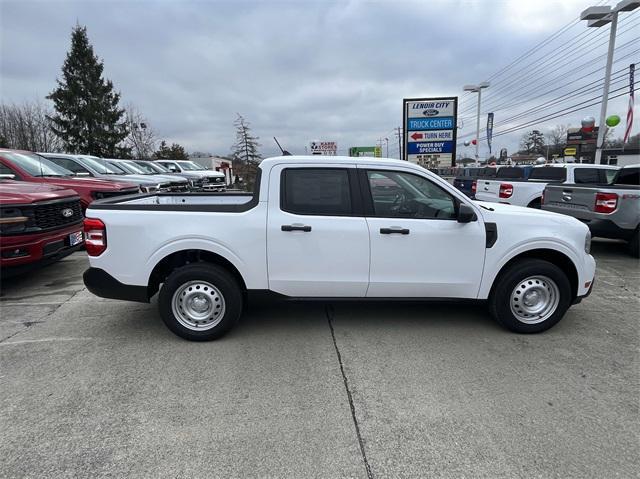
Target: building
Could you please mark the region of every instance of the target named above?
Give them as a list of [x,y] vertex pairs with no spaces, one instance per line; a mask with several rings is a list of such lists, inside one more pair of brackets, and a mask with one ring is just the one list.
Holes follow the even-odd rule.
[[635,164],[640,164],[640,148],[636,147],[634,148],[628,147],[626,148],[611,148],[603,149],[601,159],[601,164],[613,165],[620,166],[620,167]]

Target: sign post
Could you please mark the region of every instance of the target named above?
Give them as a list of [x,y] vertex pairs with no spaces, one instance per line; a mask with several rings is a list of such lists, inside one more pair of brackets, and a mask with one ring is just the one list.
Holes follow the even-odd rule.
[[427,168],[455,166],[457,129],[457,109],[458,97],[440,98],[403,99],[403,130],[404,136],[403,159]]

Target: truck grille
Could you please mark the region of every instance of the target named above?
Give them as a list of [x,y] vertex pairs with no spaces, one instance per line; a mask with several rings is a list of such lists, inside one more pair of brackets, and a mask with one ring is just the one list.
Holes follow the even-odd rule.
[[39,205],[35,205],[34,212],[35,225],[44,230],[75,223],[81,221],[83,217],[80,202],[79,200],[55,203],[51,203]]
[[131,188],[127,189],[113,191],[96,191],[91,194],[96,199],[102,199],[115,197],[125,195],[138,193],[138,188]]

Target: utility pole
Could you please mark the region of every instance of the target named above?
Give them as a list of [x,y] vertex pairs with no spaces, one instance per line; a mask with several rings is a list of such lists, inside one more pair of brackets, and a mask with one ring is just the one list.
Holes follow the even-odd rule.
[[639,0],[621,0],[615,7],[605,6],[593,6],[586,9],[581,13],[580,20],[588,20],[588,27],[593,27],[597,28],[605,25],[611,23],[603,90],[597,141],[594,163],[600,165],[606,130],[606,113],[610,86],[610,82],[618,19],[618,15],[620,11],[628,12],[632,11],[640,6]]
[[400,160],[404,159],[403,155],[402,146],[402,127],[396,127],[398,128],[394,128],[395,133],[398,139],[399,157]]
[[490,86],[490,82],[482,82],[477,85],[465,85],[463,88],[464,91],[474,92],[478,92],[477,111],[476,124],[475,151],[475,155],[476,163],[480,162],[479,161],[479,149],[480,141],[479,137],[480,133],[480,122],[481,100],[481,90]]

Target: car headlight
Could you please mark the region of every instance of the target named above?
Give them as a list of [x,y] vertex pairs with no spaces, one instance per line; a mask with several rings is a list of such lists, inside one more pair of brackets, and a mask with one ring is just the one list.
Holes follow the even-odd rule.
[[587,231],[587,233],[585,239],[585,243],[584,245],[585,251],[588,255],[590,252],[592,236],[590,231]]
[[14,234],[19,233],[25,230],[27,222],[29,221],[29,217],[27,216],[18,208],[9,207],[4,209],[0,210],[0,234]]

